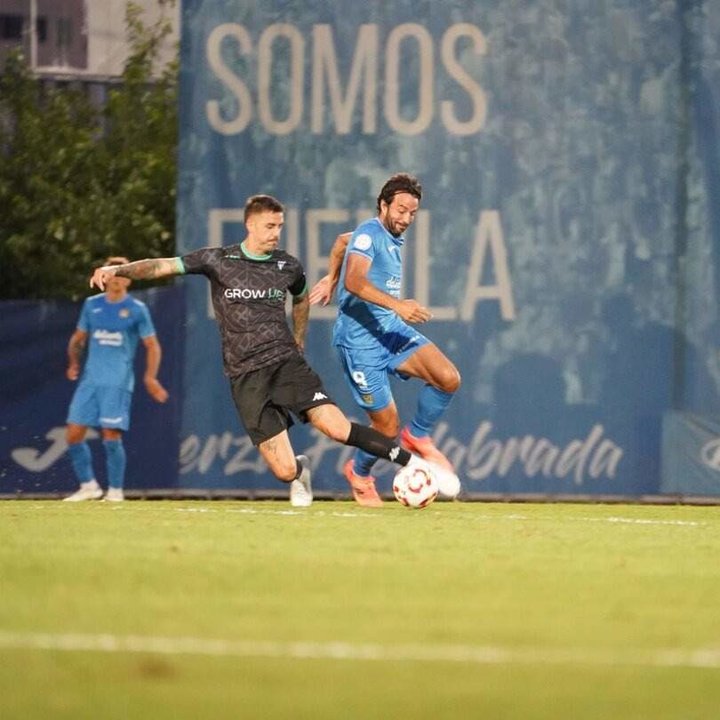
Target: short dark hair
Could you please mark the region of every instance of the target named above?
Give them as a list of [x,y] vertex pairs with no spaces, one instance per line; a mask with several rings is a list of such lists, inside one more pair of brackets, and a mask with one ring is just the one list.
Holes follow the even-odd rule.
[[249,197],[244,208],[244,220],[246,223],[250,216],[266,212],[284,212],[284,207],[277,199],[272,196],[264,194],[260,194]]
[[422,186],[416,177],[406,173],[397,173],[388,179],[383,186],[377,199],[377,209],[379,213],[381,209],[381,201],[385,202],[389,205],[396,194],[401,193],[408,193],[420,200],[422,199]]

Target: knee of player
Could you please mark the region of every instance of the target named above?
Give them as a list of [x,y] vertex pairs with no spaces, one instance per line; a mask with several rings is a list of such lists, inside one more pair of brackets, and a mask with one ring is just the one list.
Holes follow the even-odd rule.
[[457,392],[460,388],[462,381],[461,375],[458,369],[454,367],[454,374],[453,389],[449,392]]
[[450,365],[442,374],[438,381],[437,387],[447,393],[454,393],[458,391],[461,385],[461,376],[455,365]]
[[401,427],[399,416],[388,419],[383,423],[372,422],[372,427],[386,437],[391,438],[391,439],[397,437],[400,431]]
[[292,462],[284,463],[272,469],[277,479],[285,483],[291,483],[297,476],[297,464],[293,456]]
[[331,439],[337,442],[345,443],[349,436],[350,432],[350,421],[340,409],[336,405],[328,403],[312,409],[308,414],[309,421],[315,428]]
[[328,437],[333,440],[340,443],[345,443],[349,437],[350,429],[349,424],[341,423],[343,424],[334,424],[326,425],[319,429]]
[[70,425],[66,427],[65,434],[65,439],[68,445],[79,443],[83,441],[85,437],[86,431],[85,427],[74,425]]
[[122,440],[123,434],[121,430],[110,428],[102,428],[101,431],[102,439],[105,441],[117,441]]

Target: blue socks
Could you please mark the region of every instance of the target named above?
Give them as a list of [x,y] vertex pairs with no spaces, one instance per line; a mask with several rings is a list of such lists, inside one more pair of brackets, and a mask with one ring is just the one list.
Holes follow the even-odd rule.
[[[436,388],[426,383],[422,388],[419,395],[415,416],[409,426],[410,433],[415,437],[426,437],[430,435],[433,429],[449,405],[454,395]],[[358,448],[354,455],[353,471],[360,476],[369,476],[373,466],[378,458]]]
[[69,456],[76,476],[80,483],[87,483],[95,478],[92,462],[91,451],[86,441],[78,443],[69,444],[67,450]]
[[425,437],[431,434],[433,429],[449,405],[454,395],[436,388],[431,385],[427,384],[423,386],[420,392],[415,416],[409,426],[410,433],[415,437]]
[[374,455],[368,453],[358,448],[353,457],[353,471],[357,474],[363,477],[366,477],[370,475],[372,469],[378,458]]
[[108,484],[110,488],[122,489],[124,485],[124,480],[126,464],[126,454],[122,440],[103,440],[104,449],[105,449]]

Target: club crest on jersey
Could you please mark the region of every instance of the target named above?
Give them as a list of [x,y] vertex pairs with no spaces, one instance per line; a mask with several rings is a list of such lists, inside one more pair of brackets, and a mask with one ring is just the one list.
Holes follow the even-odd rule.
[[286,265],[286,261],[282,260],[278,260],[280,261],[277,261],[277,265],[278,269],[282,271],[285,265]]
[[125,318],[129,317],[130,313],[130,311],[126,308],[124,308],[119,311],[119,315],[121,318]]
[[355,238],[352,246],[360,250],[367,250],[371,247],[372,243],[372,239],[370,235],[365,233],[362,233]]

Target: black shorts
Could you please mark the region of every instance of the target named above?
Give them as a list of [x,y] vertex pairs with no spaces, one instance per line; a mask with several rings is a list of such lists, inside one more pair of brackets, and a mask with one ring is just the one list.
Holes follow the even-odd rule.
[[241,421],[253,444],[257,445],[287,429],[293,425],[292,413],[307,423],[306,411],[312,408],[333,402],[328,396],[319,377],[299,353],[279,363],[232,378],[230,382],[233,399]]

